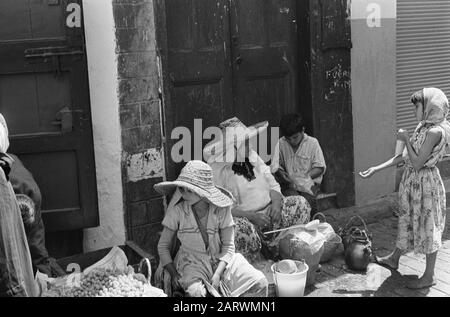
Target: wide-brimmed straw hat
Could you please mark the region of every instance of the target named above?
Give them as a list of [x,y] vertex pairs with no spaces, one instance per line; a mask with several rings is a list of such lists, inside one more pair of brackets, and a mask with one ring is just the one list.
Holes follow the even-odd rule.
[[166,195],[173,193],[177,187],[181,187],[186,188],[195,193],[201,197],[206,199],[217,207],[227,207],[233,205],[233,195],[223,188],[214,185],[213,180],[213,175],[211,167],[207,164],[201,161],[189,161],[181,171],[180,174],[176,180],[171,182],[162,182],[154,185],[154,189],[161,194]]
[[227,150],[234,148],[235,139],[237,142],[237,147],[239,147],[242,143],[248,139],[251,139],[266,130],[269,124],[268,121],[263,121],[250,126],[247,126],[235,116],[219,124],[219,128],[220,128],[223,134],[219,136],[219,140],[214,140],[207,144],[204,149],[204,153],[208,156],[218,154],[220,153],[212,153],[218,149],[223,149]]

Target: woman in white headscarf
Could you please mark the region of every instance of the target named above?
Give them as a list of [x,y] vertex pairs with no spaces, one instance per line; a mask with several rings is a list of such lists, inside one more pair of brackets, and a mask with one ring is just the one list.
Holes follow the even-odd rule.
[[424,274],[421,278],[409,281],[406,286],[412,289],[428,288],[435,285],[434,270],[438,251],[442,245],[442,235],[445,227],[446,209],[446,194],[444,186],[439,170],[436,165],[445,155],[447,146],[450,142],[450,125],[446,118],[449,112],[449,106],[448,99],[442,91],[436,88],[426,88],[413,94],[411,101],[415,106],[417,119],[419,123],[411,138],[406,130],[399,132],[398,139],[405,142],[406,148],[402,155],[397,156],[379,166],[373,167],[362,173],[362,177],[366,178],[383,169],[405,162],[405,168],[399,188],[399,219],[396,249],[388,256],[381,258],[377,258],[377,262],[394,270],[398,269],[400,256],[412,248],[415,253],[426,254],[426,268]]
[[18,203],[11,184],[8,179],[12,158],[6,152],[9,146],[8,131],[6,123],[2,115],[0,113],[0,218],[0,297],[11,297],[20,296],[33,297],[38,295],[37,289],[34,280],[31,258],[26,235]]

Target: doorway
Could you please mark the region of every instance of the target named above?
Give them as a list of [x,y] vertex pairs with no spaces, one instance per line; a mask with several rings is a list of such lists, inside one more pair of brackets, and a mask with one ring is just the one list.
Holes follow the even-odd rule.
[[19,0],[1,0],[0,5],[0,111],[7,121],[10,137],[10,152],[19,156],[36,180],[42,193],[42,214],[47,232],[78,232],[82,229],[97,226],[99,222],[98,217],[97,194],[87,67],[81,0],[55,0],[41,1]]
[[[158,1],[157,6],[164,16],[157,25],[164,30],[158,42],[163,58],[165,94],[165,125],[167,157],[167,178],[175,179],[184,163],[176,164],[170,159],[171,148],[179,140],[170,140],[171,132],[176,127],[185,127],[194,132],[194,118],[202,119],[203,130],[210,126],[216,126],[225,119],[236,116],[247,125],[268,120],[271,126],[278,126],[281,116],[286,113],[298,111],[298,59],[297,0],[172,0],[170,1]],[[204,139],[203,145],[209,141]],[[192,155],[192,159],[200,159]]]

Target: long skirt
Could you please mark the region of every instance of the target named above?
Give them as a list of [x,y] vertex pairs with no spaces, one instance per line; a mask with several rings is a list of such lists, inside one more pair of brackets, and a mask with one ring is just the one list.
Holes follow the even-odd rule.
[[4,172],[0,168],[0,296],[25,296],[30,297],[37,296],[37,288],[34,279],[31,258],[26,235],[19,207],[17,202],[11,185],[6,179]]
[[[278,256],[278,246],[273,243],[279,233],[264,235],[259,228],[258,228],[246,218],[236,217],[234,219],[236,225],[235,230],[235,238],[236,252],[241,253],[246,259],[252,263],[256,262],[260,257],[260,253],[264,244],[267,247],[274,259]],[[268,231],[281,229],[300,224],[304,224],[308,223],[310,219],[311,207],[304,197],[300,196],[291,196],[283,198],[282,209],[282,215],[281,222],[272,226]]]
[[405,169],[399,188],[399,206],[398,233],[396,246],[400,249],[406,251],[413,249],[415,253],[422,254],[430,254],[439,250],[442,246],[442,236],[445,228],[446,218],[446,195],[444,185],[437,167],[425,168],[417,172],[410,168]]

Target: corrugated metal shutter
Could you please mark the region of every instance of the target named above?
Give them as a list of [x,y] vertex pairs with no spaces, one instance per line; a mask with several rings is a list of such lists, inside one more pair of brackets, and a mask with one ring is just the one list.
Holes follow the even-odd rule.
[[397,127],[406,129],[413,130],[417,124],[410,99],[412,93],[425,87],[433,87],[440,88],[450,99],[450,0],[425,1],[403,0],[397,0],[397,46],[396,50],[397,66],[396,72],[397,104]]

